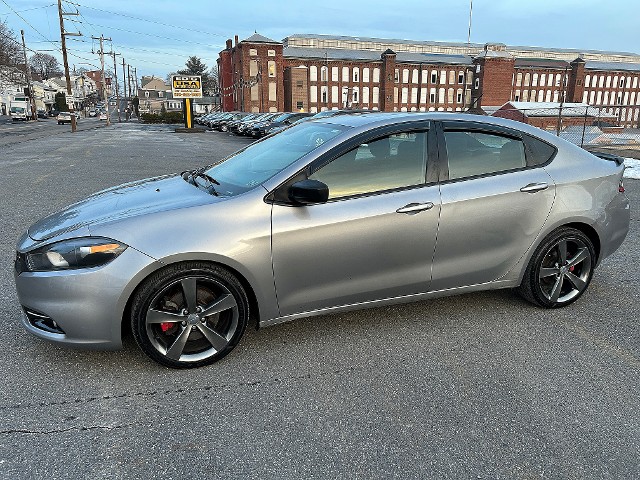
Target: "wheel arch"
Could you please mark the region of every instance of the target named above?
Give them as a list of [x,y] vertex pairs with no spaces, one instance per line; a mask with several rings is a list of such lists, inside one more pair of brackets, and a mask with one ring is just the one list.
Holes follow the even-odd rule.
[[586,235],[592,243],[594,247],[596,255],[596,266],[598,263],[600,258],[601,248],[601,242],[600,237],[596,230],[590,225],[585,223],[579,222],[573,222],[561,226],[555,229],[566,227],[573,228],[580,231]]
[[[223,268],[236,277],[241,284],[245,291],[249,302],[249,318],[251,322],[255,322],[255,327],[257,330],[259,326],[260,310],[259,303],[253,287],[246,277],[236,269],[222,262],[205,259],[197,259],[198,262],[204,263]],[[181,263],[185,263],[195,261],[190,259],[182,259],[166,263],[163,262],[162,266],[149,272],[145,275],[138,279],[127,300],[120,320],[121,326],[121,339],[126,335],[131,334],[131,326],[130,321],[132,301],[143,283],[151,276],[155,274],[159,271]]]

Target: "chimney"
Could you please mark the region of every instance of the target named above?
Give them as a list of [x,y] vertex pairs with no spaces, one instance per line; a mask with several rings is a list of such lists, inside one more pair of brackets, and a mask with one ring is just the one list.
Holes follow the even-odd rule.
[[235,35],[235,43],[236,47],[239,41],[239,39],[238,35]]
[[231,39],[227,39],[226,42],[226,49],[229,50],[232,48],[232,41]]

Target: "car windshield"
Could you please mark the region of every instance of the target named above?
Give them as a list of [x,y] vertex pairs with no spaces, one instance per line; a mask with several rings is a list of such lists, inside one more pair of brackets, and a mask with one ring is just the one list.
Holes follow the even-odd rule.
[[292,127],[262,141],[252,144],[223,161],[207,169],[206,173],[221,184],[215,189],[220,196],[234,196],[245,192],[264,182],[296,161],[346,130],[349,127],[317,123],[308,123]]

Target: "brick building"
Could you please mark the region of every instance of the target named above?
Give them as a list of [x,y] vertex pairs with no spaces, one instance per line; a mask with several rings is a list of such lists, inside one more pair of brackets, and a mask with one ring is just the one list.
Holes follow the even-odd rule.
[[315,112],[328,109],[351,108],[391,111],[464,111],[493,107],[494,111],[508,102],[554,102],[587,103],[596,107],[603,116],[614,117],[621,126],[638,126],[640,114],[640,54],[512,46],[501,44],[476,44],[397,40],[321,35],[292,35],[279,42],[255,33],[244,41],[228,40],[218,60],[223,110],[262,111],[303,111]]

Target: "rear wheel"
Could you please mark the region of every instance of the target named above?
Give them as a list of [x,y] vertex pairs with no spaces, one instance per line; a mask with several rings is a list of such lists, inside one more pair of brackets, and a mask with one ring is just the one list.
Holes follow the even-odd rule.
[[585,234],[578,230],[569,227],[559,229],[548,236],[536,250],[525,273],[522,283],[518,290],[523,297],[531,302],[546,308],[556,308],[566,306],[578,299],[587,288],[592,278],[596,257],[595,250],[591,241]]
[[141,286],[133,299],[131,320],[134,337],[141,349],[156,362],[174,368],[192,368],[211,364],[228,354],[237,344],[244,332],[249,314],[249,305],[245,291],[236,277],[221,267],[199,262],[189,262],[168,267],[149,277]]

